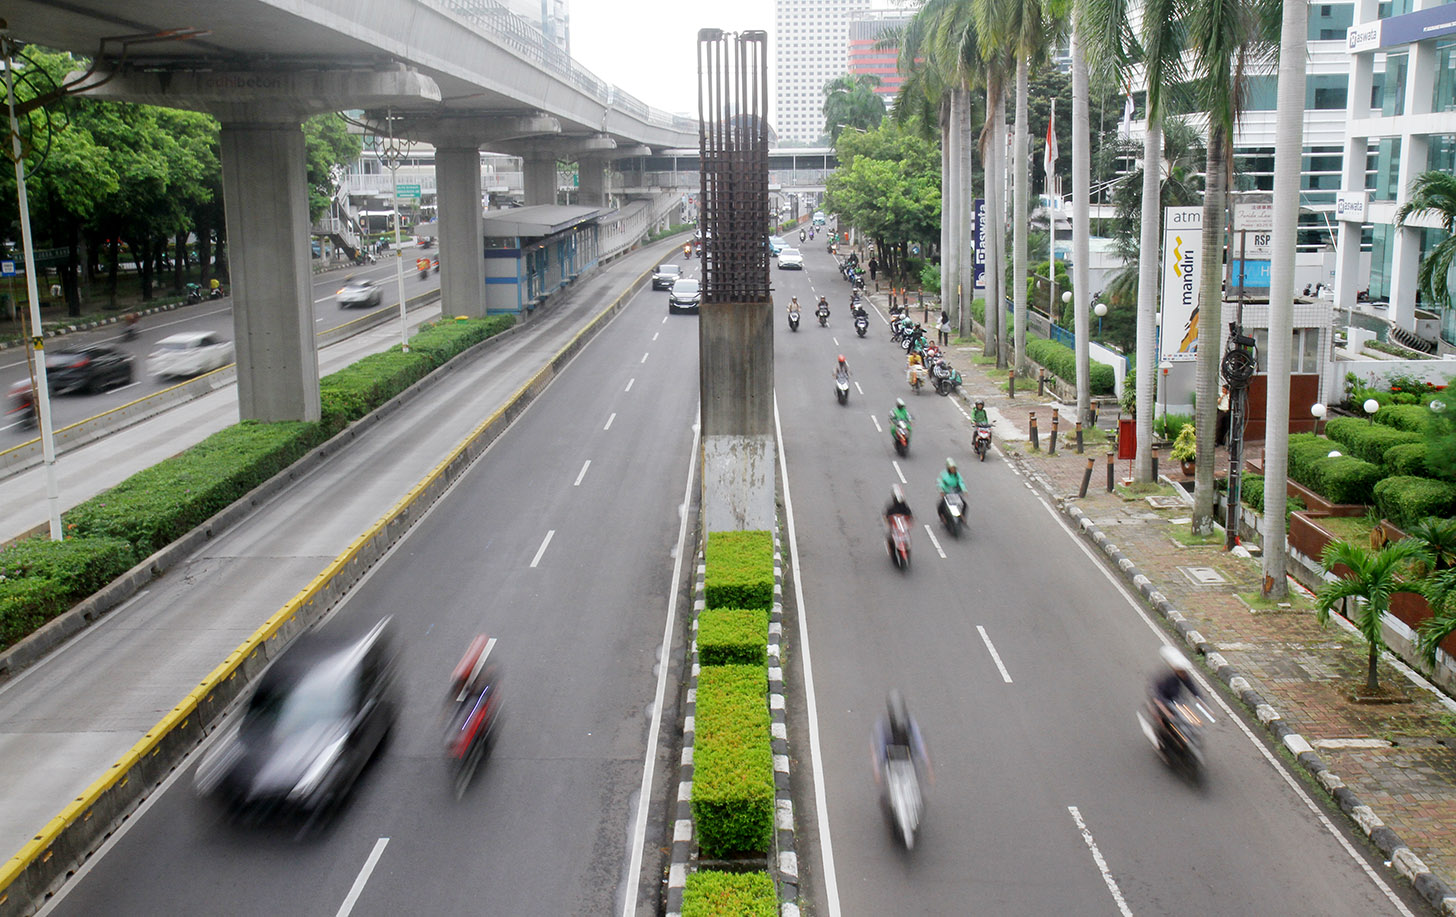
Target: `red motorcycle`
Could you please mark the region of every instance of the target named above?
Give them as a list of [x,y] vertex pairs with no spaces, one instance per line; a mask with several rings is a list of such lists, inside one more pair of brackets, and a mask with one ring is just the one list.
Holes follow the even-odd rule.
[[887,550],[896,567],[902,571],[910,569],[910,519],[903,515],[895,515],[890,518],[890,522],[887,534]]
[[474,639],[452,674],[449,720],[445,736],[446,752],[455,769],[454,786],[457,798],[464,793],[489,747],[499,715],[499,671],[490,658],[496,639],[480,635]]
[[39,424],[32,384],[28,378],[12,384],[8,391],[6,401],[5,416],[7,420],[27,428],[34,428]]

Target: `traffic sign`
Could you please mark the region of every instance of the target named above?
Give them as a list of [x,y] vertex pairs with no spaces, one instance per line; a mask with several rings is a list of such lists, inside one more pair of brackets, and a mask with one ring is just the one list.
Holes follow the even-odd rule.
[[0,261],[0,276],[10,277],[16,275],[15,261]]
[[396,193],[399,198],[421,199],[421,186],[415,183],[403,184],[396,184]]

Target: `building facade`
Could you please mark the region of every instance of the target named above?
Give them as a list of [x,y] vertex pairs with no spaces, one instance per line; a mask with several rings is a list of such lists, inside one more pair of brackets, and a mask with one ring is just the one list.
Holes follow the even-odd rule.
[[911,19],[901,11],[875,10],[850,12],[848,30],[848,71],[852,76],[871,75],[880,80],[877,92],[885,102],[887,108],[891,107],[903,79],[898,70],[898,47],[876,48],[883,34],[890,30],[903,28]]
[[826,134],[823,112],[825,83],[849,72],[849,34],[850,14],[870,8],[870,0],[775,0],[775,23],[773,51],[775,62],[775,107],[774,126],[782,143],[813,144]]

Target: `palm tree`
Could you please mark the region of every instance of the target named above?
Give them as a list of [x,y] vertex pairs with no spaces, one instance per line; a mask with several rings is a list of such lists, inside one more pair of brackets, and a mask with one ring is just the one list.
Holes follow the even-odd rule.
[[850,75],[845,74],[828,81],[824,86],[825,100],[823,110],[832,145],[846,126],[866,131],[878,127],[885,114],[884,102],[875,90],[880,84],[879,77],[869,74]]
[[1411,184],[1409,198],[1396,211],[1397,225],[1404,226],[1408,216],[1433,212],[1439,216],[1447,237],[1429,252],[1419,268],[1418,283],[1433,307],[1451,305],[1450,275],[1456,260],[1456,175],[1439,171],[1428,171],[1419,175]]
[[1418,648],[1428,663],[1434,664],[1440,644],[1456,630],[1456,568],[1447,568],[1419,582],[1419,591],[1428,602],[1432,616],[1420,624],[1418,630]]
[[1356,599],[1355,624],[1366,640],[1369,649],[1366,691],[1372,693],[1378,690],[1377,661],[1385,646],[1380,620],[1390,607],[1391,596],[1399,592],[1420,593],[1419,584],[1399,578],[1412,562],[1427,559],[1423,546],[1411,538],[1386,544],[1378,552],[1344,541],[1335,541],[1327,545],[1322,555],[1322,565],[1326,572],[1341,564],[1350,572],[1340,579],[1327,582],[1319,589],[1316,598],[1317,617],[1321,624],[1327,623],[1331,612],[1337,604],[1347,608],[1346,599]]
[[1208,116],[1208,154],[1205,175],[1201,263],[1202,274],[1198,302],[1196,413],[1197,446],[1192,532],[1201,536],[1213,532],[1214,453],[1222,311],[1222,278],[1228,174],[1231,167],[1233,133],[1242,109],[1246,69],[1261,62],[1272,46],[1272,29],[1265,14],[1273,0],[1207,0],[1190,4],[1186,18],[1189,47],[1197,52],[1197,91]]
[[[1073,133],[1072,141],[1073,159],[1073,279],[1077,423],[1090,424],[1090,285],[1089,262],[1090,133],[1088,64],[1084,44],[1086,10],[1080,5],[1073,13],[1072,56]],[[1048,220],[1054,238],[1055,222]],[[1049,265],[1049,273],[1054,277],[1055,265]]]
[[997,368],[1006,368],[1004,247],[1006,212],[1004,193],[1007,178],[1005,101],[1007,84],[1016,68],[1015,30],[1011,15],[1014,6],[1004,0],[971,0],[987,99],[986,125],[981,134],[981,145],[985,164],[989,251],[987,257],[987,286],[986,309],[987,329],[986,354],[994,353]]
[[[1303,152],[1303,127],[1306,87],[1306,33],[1308,25],[1308,3],[1301,1],[1284,4],[1282,18],[1274,173],[1272,257],[1267,364],[1265,469],[1266,473],[1265,509],[1270,519],[1284,519],[1287,497],[1287,471],[1291,353],[1295,262]],[[1287,594],[1286,563],[1286,531],[1277,524],[1265,533],[1262,556],[1264,596],[1279,599]]]

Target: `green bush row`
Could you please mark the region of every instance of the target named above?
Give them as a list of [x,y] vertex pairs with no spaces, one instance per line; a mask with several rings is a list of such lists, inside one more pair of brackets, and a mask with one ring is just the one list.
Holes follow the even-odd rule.
[[0,550],[0,572],[10,571],[0,589],[0,644],[11,644],[157,550],[162,548],[278,473],[351,422],[360,419],[463,350],[512,326],[512,316],[496,316],[484,319],[457,320],[424,327],[411,340],[411,351],[405,354],[397,347],[386,353],[372,355],[320,381],[321,419],[318,423],[246,421],[220,431],[183,452],[135,474],[109,490],[79,504],[64,515],[66,538],[58,547],[38,547],[30,540]]
[[[1026,350],[1029,358],[1063,380],[1073,384],[1077,382],[1076,369],[1076,355],[1072,349],[1054,341],[1029,337],[1026,342]],[[1092,360],[1089,370],[1089,384],[1091,395],[1109,395],[1114,392],[1115,378],[1112,367]]]
[[[1258,475],[1244,474],[1240,480],[1240,501],[1262,515],[1265,511],[1265,479]],[[1286,519],[1290,512],[1305,509],[1305,503],[1297,496],[1289,496],[1286,501]]]
[[1381,516],[1402,527],[1428,516],[1445,518],[1456,514],[1456,483],[1432,479],[1407,476],[1395,476],[1386,478],[1375,485],[1373,489],[1375,507]]
[[703,666],[730,665],[765,665],[767,661],[768,617],[762,609],[706,608],[698,614],[697,644],[699,664]]
[[1328,438],[1343,445],[1346,452],[1375,465],[1384,465],[1386,451],[1394,446],[1421,441],[1421,435],[1351,417],[1337,417],[1329,420],[1324,427]]
[[1381,467],[1351,456],[1342,456],[1318,458],[1310,466],[1310,479],[1307,486],[1331,502],[1337,504],[1369,504],[1373,502],[1373,486],[1385,476]]
[[1373,417],[1375,423],[1412,433],[1425,434],[1432,412],[1427,406],[1419,404],[1393,404],[1380,408]]
[[706,857],[767,853],[772,842],[775,795],[767,690],[767,669],[759,664],[702,667],[697,681],[691,805],[700,849]]
[[1385,452],[1385,468],[1389,474],[1395,475],[1436,478],[1441,477],[1428,461],[1429,448],[1426,442],[1415,442],[1392,447]]
[[705,603],[707,608],[744,608],[771,609],[773,604],[773,537],[769,531],[711,532],[704,549],[705,563]]
[[777,917],[778,907],[776,892],[772,878],[767,872],[731,873],[714,870],[700,870],[688,876],[685,884],[681,912],[682,917]]

